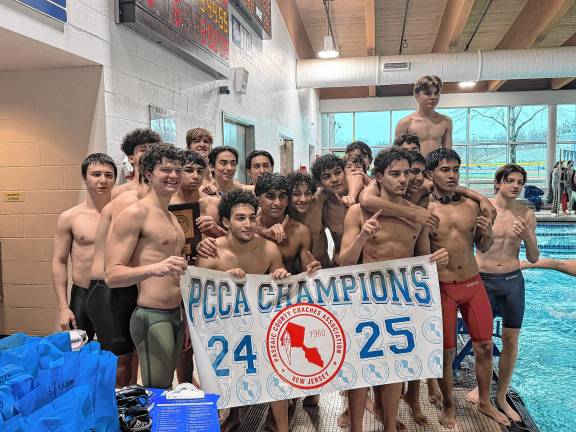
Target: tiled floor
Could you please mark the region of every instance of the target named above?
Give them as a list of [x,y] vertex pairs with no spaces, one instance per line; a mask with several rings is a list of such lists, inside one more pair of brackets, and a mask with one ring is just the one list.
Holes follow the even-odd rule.
[[[349,429],[342,429],[337,426],[337,419],[343,408],[344,398],[337,393],[322,395],[320,402],[320,406],[316,408],[303,407],[300,401],[291,419],[290,430],[294,432],[308,432],[317,431],[321,432],[344,431]],[[464,401],[468,390],[460,388],[455,393],[457,408],[457,425],[453,432],[502,432],[498,424],[478,412],[475,407]],[[404,423],[408,431],[417,432],[427,432],[448,431],[438,423],[438,407],[432,405],[428,402],[426,385],[422,383],[421,400],[423,411],[428,419],[428,424],[424,426],[417,425],[412,420],[409,407],[401,400],[399,420]],[[266,405],[259,405],[251,408],[245,415],[239,432],[254,432],[262,430],[263,425],[267,410]],[[372,414],[365,412],[363,431],[369,432],[383,431],[382,424]]]

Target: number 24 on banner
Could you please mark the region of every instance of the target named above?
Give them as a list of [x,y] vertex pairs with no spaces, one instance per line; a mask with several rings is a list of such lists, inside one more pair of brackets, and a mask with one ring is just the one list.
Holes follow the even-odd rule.
[[[384,320],[384,327],[387,334],[395,338],[400,337],[404,339],[404,343],[389,343],[389,350],[396,355],[411,353],[415,347],[415,338],[413,329],[405,326],[411,323],[410,317],[398,317]],[[374,347],[381,345],[382,333],[381,327],[376,321],[368,320],[357,324],[355,331],[357,335],[368,335],[359,352],[360,360],[384,357],[384,349]],[[228,355],[230,351],[230,344],[228,338],[224,335],[212,335],[207,342],[208,349],[214,353],[212,364],[217,376],[222,378],[230,376],[230,369],[226,367]],[[245,334],[236,344],[232,353],[233,363],[246,363],[245,372],[250,375],[258,373],[256,365],[258,356],[254,348],[251,334]]]

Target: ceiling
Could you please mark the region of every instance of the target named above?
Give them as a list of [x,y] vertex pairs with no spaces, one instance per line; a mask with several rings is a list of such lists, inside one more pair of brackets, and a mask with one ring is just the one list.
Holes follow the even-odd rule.
[[[371,55],[426,54],[437,52],[462,52],[468,50],[522,49],[546,47],[576,46],[576,0],[334,0],[329,2],[331,19],[336,42],[342,57],[350,57]],[[294,0],[296,4],[309,40],[315,53],[322,49],[323,38],[327,33],[327,21],[322,0]],[[575,76],[550,80],[521,80],[480,82],[475,91],[512,91],[574,88]],[[377,88],[333,89],[322,89],[320,97],[351,97],[376,96],[411,94],[412,86],[402,86],[394,91],[385,85]],[[458,85],[447,85],[444,92],[460,92]]]
[[86,59],[26,37],[2,28],[0,28],[0,71],[13,70],[43,69],[50,68],[87,66],[95,64]]

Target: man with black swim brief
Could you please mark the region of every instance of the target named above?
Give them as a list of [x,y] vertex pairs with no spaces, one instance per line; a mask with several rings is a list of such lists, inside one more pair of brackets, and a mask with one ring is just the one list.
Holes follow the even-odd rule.
[[[86,184],[87,194],[84,202],[63,212],[58,219],[54,243],[54,253],[52,263],[52,278],[59,306],[59,322],[62,330],[69,330],[75,328],[85,330],[90,340],[94,337],[95,332],[86,310],[86,300],[88,296],[88,288],[90,280],[90,269],[93,260],[96,232],[103,208],[110,202],[112,189],[117,176],[117,168],[114,162],[109,156],[102,153],[95,153],[88,156],[82,163],[81,170],[82,177]],[[68,273],[68,262],[70,258],[72,269],[72,279],[73,283],[69,303],[67,297]]]
[[456,326],[457,310],[460,310],[473,343],[476,373],[479,387],[479,411],[506,426],[510,425],[508,418],[494,407],[490,400],[490,387],[492,372],[492,314],[489,300],[482,282],[474,255],[474,246],[481,252],[486,253],[492,244],[492,232],[490,219],[482,215],[478,203],[456,193],[459,179],[460,158],[456,152],[447,148],[433,150],[428,156],[426,162],[427,174],[433,182],[434,186],[428,209],[438,217],[440,222],[437,230],[430,233],[430,238],[432,250],[447,249],[451,259],[447,266],[438,268],[443,322],[444,348],[443,377],[439,382],[443,398],[443,408],[438,419],[444,427],[455,428],[456,412],[452,391],[452,362],[454,358],[456,345]]
[[[137,201],[147,192],[147,186],[142,184],[140,175],[139,162],[141,157],[150,144],[160,139],[159,135],[149,130],[137,129],[128,133],[124,138],[122,144],[122,151],[129,157],[134,168],[133,176],[129,186],[124,188],[124,192],[116,193],[116,197],[104,207],[96,232],[94,257],[90,271],[90,284],[86,307],[102,348],[117,355],[116,386],[121,387],[136,383],[138,367],[137,359],[134,353],[134,346],[130,333],[130,318],[136,306],[138,290],[136,285],[112,290],[105,284],[104,258],[106,243],[110,226],[117,216],[123,209]],[[116,187],[115,192],[121,187]]]
[[[520,422],[522,417],[506,402],[506,394],[510,383],[518,352],[518,341],[524,313],[525,299],[524,280],[520,268],[519,255],[521,243],[524,242],[527,260],[532,263],[538,262],[539,252],[535,231],[536,222],[534,212],[526,206],[518,202],[517,198],[521,193],[527,177],[526,171],[520,166],[513,164],[506,164],[497,170],[494,182],[496,194],[492,201],[498,212],[493,227],[494,245],[486,252],[479,252],[476,257],[480,272],[490,300],[494,316],[501,316],[503,321],[502,343],[503,347],[500,357],[498,387],[496,395],[496,405],[513,421]],[[468,394],[467,401],[477,403],[477,388]]]

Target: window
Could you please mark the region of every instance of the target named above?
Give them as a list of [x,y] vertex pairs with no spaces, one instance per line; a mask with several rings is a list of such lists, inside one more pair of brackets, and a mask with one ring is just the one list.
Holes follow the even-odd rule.
[[373,148],[380,148],[390,146],[390,112],[359,112],[355,113],[354,122],[354,140],[358,140],[364,142]]
[[[485,193],[491,192],[495,169],[506,163],[518,163],[526,169],[528,176],[528,183],[543,186],[546,182],[546,172],[548,121],[548,107],[544,105],[509,106],[452,108],[437,109],[439,112],[450,117],[453,123],[453,146],[462,158],[461,183]],[[412,110],[332,114],[323,114],[323,125],[329,117],[338,126],[334,127],[334,138],[326,140],[323,133],[324,149],[343,151],[346,145],[353,140],[362,140],[374,148],[385,147],[391,144],[398,121],[412,112]],[[576,104],[558,105],[557,120],[557,160],[576,160]]]

